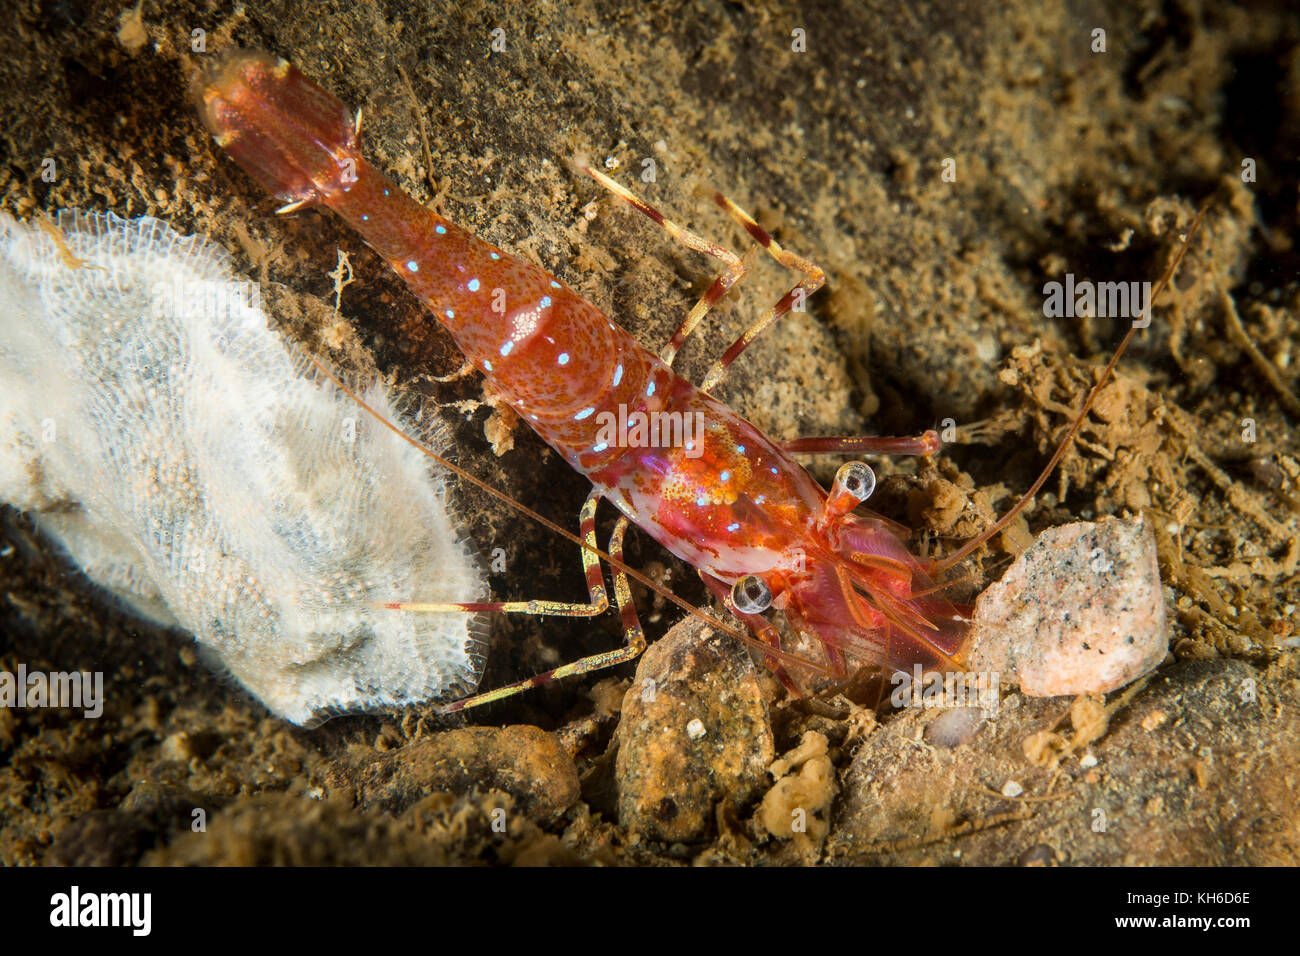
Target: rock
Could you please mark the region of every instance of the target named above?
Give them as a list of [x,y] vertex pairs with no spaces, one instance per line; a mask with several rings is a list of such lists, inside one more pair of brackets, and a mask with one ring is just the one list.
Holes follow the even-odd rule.
[[119,867],[135,863],[150,842],[151,836],[142,822],[135,814],[113,810],[92,810],[65,826],[58,835],[48,854],[47,861],[54,865]]
[[988,587],[976,602],[974,636],[967,666],[973,672],[998,672],[1003,683],[1016,683],[1030,697],[1106,692],[1125,686],[1155,668],[1167,654],[1168,631],[1154,535],[1143,520],[1127,521],[1109,517],[1097,522],[1068,524],[1044,531],[997,583]]
[[216,806],[217,801],[203,798],[184,787],[153,780],[145,779],[137,782],[123,799],[119,808],[123,811],[134,815],[148,824],[151,829],[163,833],[189,829],[195,819],[194,810],[201,809],[207,812]]
[[774,758],[774,742],[758,673],[744,645],[692,618],[681,622],[642,655],[633,685],[625,695],[617,735],[618,749],[615,768],[620,823],[631,831],[651,840],[688,843],[705,839],[711,831],[718,803],[726,798],[736,808],[755,801],[770,784],[767,768]]
[[[1300,795],[1293,769],[1300,760],[1300,691],[1291,683],[1267,695],[1258,695],[1259,671],[1238,660],[1177,663],[1161,670],[1137,697],[1111,714],[1100,738],[1088,707],[1072,708],[1068,722],[1061,721],[1061,702],[1009,694],[981,728],[975,746],[940,748],[921,744],[940,712],[909,708],[882,724],[862,743],[844,774],[825,853],[828,862],[861,865],[1027,865],[1056,862],[1078,866],[1149,865],[1220,866],[1288,863],[1300,852]],[[1023,742],[1054,727],[1067,740],[1058,760],[1041,760],[1026,752]]]
[[204,832],[186,832],[170,845],[151,852],[144,860],[149,866],[317,866],[362,865],[381,858],[394,865],[437,866],[448,864],[444,848],[415,836],[407,825],[382,814],[366,815],[337,801],[318,801],[282,794],[268,794],[239,800],[212,817]]
[[331,795],[348,793],[359,810],[378,809],[396,816],[430,794],[442,792],[464,795],[472,791],[495,789],[511,794],[531,818],[553,822],[579,798],[579,779],[573,760],[552,734],[533,726],[517,725],[503,728],[473,727],[447,731],[360,761],[355,759],[333,762],[323,773],[319,784]]

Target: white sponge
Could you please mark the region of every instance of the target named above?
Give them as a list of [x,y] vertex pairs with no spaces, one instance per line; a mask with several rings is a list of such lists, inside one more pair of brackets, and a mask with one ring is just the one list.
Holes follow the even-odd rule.
[[[373,601],[476,601],[486,596],[486,579],[448,517],[445,487],[424,458],[327,383],[314,381],[267,322],[253,284],[237,279],[224,251],[199,237],[181,237],[160,220],[62,213],[54,230],[0,216],[0,499],[28,512],[88,576],[155,620],[185,628],[275,714],[301,724],[344,711],[389,708],[432,698],[459,696],[476,686],[483,664],[477,623],[467,614],[419,614],[373,608]],[[375,386],[365,396],[382,414],[395,415],[389,396]]]

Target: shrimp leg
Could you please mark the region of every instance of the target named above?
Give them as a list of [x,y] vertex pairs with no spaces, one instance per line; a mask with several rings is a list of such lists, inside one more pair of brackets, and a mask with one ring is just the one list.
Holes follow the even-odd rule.
[[[626,573],[616,569],[624,561],[623,544],[624,535],[629,523],[627,517],[619,517],[610,539],[609,552],[618,564],[614,573],[615,598],[620,612],[625,638],[623,646],[615,650],[598,653],[504,686],[442,705],[439,709],[441,713],[448,714],[500,700],[556,680],[608,668],[634,659],[645,650],[646,641],[632,597]],[[593,521],[595,510],[593,505],[592,512]]]
[[548,615],[574,617],[595,617],[604,614],[609,606],[596,545],[595,521],[600,492],[593,489],[580,510],[580,527],[584,546],[580,549],[590,598],[589,603],[573,603],[545,600],[536,600],[505,602],[451,602],[431,603],[409,602],[385,602],[381,606],[388,609],[423,612],[516,613],[534,615]]
[[659,354],[664,363],[671,366],[686,339],[695,332],[707,312],[746,274],[743,262],[735,253],[680,226],[626,188],[602,173],[581,162],[574,162],[576,168],[664,229],[672,239],[685,247],[717,259],[725,264],[725,268],[700,298]]
[[937,433],[933,430],[928,430],[917,436],[893,437],[871,436],[845,437],[815,437],[789,440],[780,443],[783,450],[790,453],[869,454],[893,456],[930,455],[939,450],[941,444]]
[[801,312],[805,300],[819,290],[825,283],[825,274],[817,265],[784,249],[742,209],[720,193],[715,193],[714,200],[770,255],[781,265],[804,273],[804,277],[747,329],[713,364],[700,387],[706,393],[710,393],[721,381],[728,366],[751,344],[776,321],[797,306]]
[[[744,332],[710,368],[700,390],[708,393],[721,382],[729,365],[768,328],[824,285],[825,273],[814,263],[786,250],[743,209],[719,192],[714,194],[714,200],[779,264],[804,273],[804,277]],[[726,268],[709,287],[660,353],[662,360],[671,365],[686,338],[695,331],[706,314],[744,275],[744,265],[736,254],[678,225],[644,200],[604,174],[582,163],[575,163],[578,169],[663,228],[679,244],[725,262]],[[797,439],[782,443],[783,450],[795,453],[823,453],[901,455],[930,455],[941,447],[937,433],[929,430],[918,436],[894,437],[820,437]]]
[[[783,266],[804,273],[805,277],[743,333],[712,366],[707,374],[701,389],[708,394],[721,381],[729,365],[751,344],[776,321],[819,290],[825,284],[825,273],[813,263],[786,250],[765,230],[744,211],[721,193],[715,193],[714,200],[736,220],[763,249]],[[859,437],[817,437],[791,440],[781,443],[784,451],[799,453],[857,453],[891,455],[930,455],[940,448],[939,435],[931,429],[918,436],[894,437],[863,436]]]
[[[733,252],[682,227],[622,185],[583,163],[577,163],[578,169],[660,226],[679,244],[722,261],[727,267],[714,281],[689,313],[659,355],[670,366],[685,340],[694,333],[707,313],[746,273],[742,260]],[[715,193],[714,200],[770,255],[781,265],[805,273],[805,277],[743,333],[711,367],[700,389],[708,394],[721,382],[727,367],[754,341],[775,322],[820,289],[825,281],[825,274],[818,266],[786,250],[747,213],[721,193]]]

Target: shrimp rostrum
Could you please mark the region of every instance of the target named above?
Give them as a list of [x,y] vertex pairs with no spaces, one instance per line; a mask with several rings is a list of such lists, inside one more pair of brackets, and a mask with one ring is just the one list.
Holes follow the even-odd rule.
[[[631,522],[696,569],[708,588],[745,625],[776,675],[795,693],[779,631],[763,612],[779,608],[792,630],[820,644],[831,671],[844,676],[850,659],[898,670],[961,668],[968,626],[961,611],[942,596],[934,578],[1011,520],[1028,495],[993,528],[942,563],[931,563],[912,554],[902,540],[905,529],[860,508],[875,488],[875,474],[864,461],[841,466],[828,492],[792,456],[804,452],[931,454],[940,446],[934,431],[912,438],[815,438],[783,443],[772,439],[710,394],[730,364],[762,331],[823,284],[822,270],[786,250],[741,210],[720,194],[716,199],[775,260],[802,272],[804,277],[715,362],[700,388],[675,373],[671,360],[708,311],[743,273],[740,258],[678,226],[598,171],[579,168],[663,227],[679,243],[719,259],[725,267],[658,356],[565,284],[424,208],[364,159],[352,116],[342,103],[285,61],[257,52],[236,52],[200,82],[196,89],[203,119],[225,151],[289,210],[323,204],[336,212],[403,278],[472,363],[536,433],[594,486],[582,512],[580,540],[591,602],[577,605],[546,601],[390,606],[425,611],[505,611],[577,615],[601,613],[608,607],[600,558],[611,562],[627,645],[446,707],[459,710],[564,676],[627,661],[645,647],[626,579],[647,580],[622,562],[623,530]],[[607,553],[595,547],[595,509],[601,497],[622,512]],[[634,423],[686,423],[672,443],[646,441]]]

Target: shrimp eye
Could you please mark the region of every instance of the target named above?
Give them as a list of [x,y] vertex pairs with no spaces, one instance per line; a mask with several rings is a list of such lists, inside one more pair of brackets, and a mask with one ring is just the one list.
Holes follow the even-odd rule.
[[757,614],[767,609],[771,604],[773,598],[770,588],[761,578],[755,575],[749,575],[736,582],[732,589],[732,600],[737,610],[746,614]]
[[876,477],[874,471],[864,462],[856,461],[847,463],[841,467],[837,473],[835,481],[838,486],[861,502],[869,498],[876,488]]

